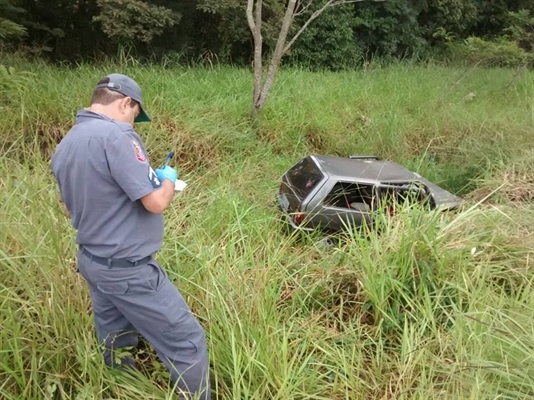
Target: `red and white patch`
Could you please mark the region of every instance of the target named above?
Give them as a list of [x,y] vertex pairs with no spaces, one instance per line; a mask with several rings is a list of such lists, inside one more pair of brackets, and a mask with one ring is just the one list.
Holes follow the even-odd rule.
[[140,145],[135,141],[133,141],[134,149],[136,156],[137,160],[144,163],[147,160],[145,155]]

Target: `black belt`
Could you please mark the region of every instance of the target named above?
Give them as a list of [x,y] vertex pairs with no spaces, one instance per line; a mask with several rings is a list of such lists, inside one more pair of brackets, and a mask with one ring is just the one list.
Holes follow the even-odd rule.
[[104,266],[108,266],[110,268],[126,268],[135,267],[146,264],[151,260],[152,256],[148,256],[142,259],[138,260],[134,262],[126,259],[107,258],[96,256],[92,254],[84,248],[81,251],[93,261]]

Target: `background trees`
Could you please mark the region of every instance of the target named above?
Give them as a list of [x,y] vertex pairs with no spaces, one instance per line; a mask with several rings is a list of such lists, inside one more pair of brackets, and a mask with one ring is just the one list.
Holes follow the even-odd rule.
[[[0,0],[0,40],[4,49],[21,50],[45,56],[55,60],[73,61],[93,59],[116,54],[117,49],[127,47],[135,57],[166,58],[179,61],[217,60],[221,62],[248,66],[252,64],[254,45],[245,14],[246,0],[183,0],[179,2],[168,0]],[[534,3],[528,0],[389,0],[382,2],[361,2],[330,9],[313,22],[285,56],[286,63],[314,68],[342,69],[356,67],[372,57],[387,57],[426,56],[446,53],[445,44],[463,44],[465,39],[475,37],[487,42],[504,39],[515,41],[523,51],[532,53],[532,20],[534,13]],[[264,0],[262,13],[263,53],[268,54],[273,52],[286,5],[282,0]],[[313,11],[311,7],[297,17],[292,25],[290,35],[302,25]]]

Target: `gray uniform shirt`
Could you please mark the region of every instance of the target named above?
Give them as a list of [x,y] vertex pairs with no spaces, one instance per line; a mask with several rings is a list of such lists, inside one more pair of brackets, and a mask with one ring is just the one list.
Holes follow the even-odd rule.
[[52,171],[58,183],[62,200],[70,214],[73,227],[77,230],[76,241],[94,255],[109,258],[126,258],[134,261],[153,254],[159,250],[162,242],[164,224],[163,215],[154,214],[145,209],[139,199],[161,187],[161,183],[150,165],[145,148],[140,138],[129,124],[116,121],[91,111],[82,110],[77,113],[76,123],[59,144],[52,158]]

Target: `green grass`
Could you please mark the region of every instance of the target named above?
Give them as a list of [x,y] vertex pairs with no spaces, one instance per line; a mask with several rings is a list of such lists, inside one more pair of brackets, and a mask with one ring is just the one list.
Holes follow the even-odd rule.
[[[314,73],[284,69],[278,77],[261,121],[250,121],[251,71],[223,67],[210,69],[108,64],[73,68],[53,67],[43,63],[9,60],[19,70],[34,73],[27,81],[20,74],[1,98],[0,185],[0,399],[171,399],[167,373],[146,344],[134,353],[143,370],[133,377],[105,368],[94,335],[90,299],[82,278],[75,270],[74,232],[61,210],[58,193],[49,168],[49,156],[56,143],[69,128],[76,110],[88,105],[92,85],[105,73],[118,70],[131,74],[141,83],[153,124],[138,126],[154,164],[162,161],[170,148],[176,151],[175,165],[189,185],[166,212],[165,242],[158,257],[207,331],[215,399],[518,399],[534,397],[534,275],[532,266],[534,185],[532,163],[534,116],[534,74],[502,69],[468,70],[430,66],[399,65],[344,73]],[[331,251],[318,247],[314,236],[298,240],[283,233],[273,201],[280,174],[301,156],[314,152],[339,155],[371,153],[402,163],[467,199],[462,211],[452,214],[426,213],[418,209],[404,209],[396,218],[379,220],[381,234],[352,235]]]

